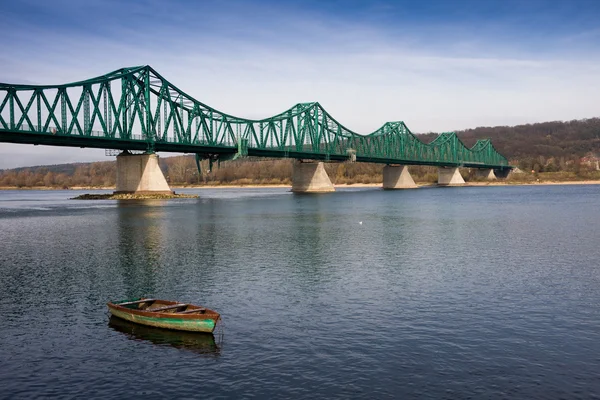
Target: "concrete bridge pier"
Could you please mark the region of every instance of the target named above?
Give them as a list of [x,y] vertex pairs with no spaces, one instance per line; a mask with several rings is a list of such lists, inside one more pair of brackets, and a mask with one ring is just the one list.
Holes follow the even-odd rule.
[[117,165],[116,194],[122,193],[145,194],[173,194],[168,185],[159,165],[158,161],[159,157],[155,154],[134,154],[124,151],[116,157],[117,161]]
[[292,181],[292,192],[301,193],[317,193],[334,192],[335,189],[324,168],[323,162],[303,162],[298,160],[294,162],[293,166]]
[[459,167],[438,167],[438,186],[460,186],[465,184],[465,182],[459,171]]
[[497,178],[495,174],[493,169],[489,168],[490,169],[479,168],[475,170],[475,175],[479,178],[483,178],[489,180],[496,180]]
[[408,167],[403,165],[386,165],[383,169],[383,189],[407,189],[418,188],[409,172]]

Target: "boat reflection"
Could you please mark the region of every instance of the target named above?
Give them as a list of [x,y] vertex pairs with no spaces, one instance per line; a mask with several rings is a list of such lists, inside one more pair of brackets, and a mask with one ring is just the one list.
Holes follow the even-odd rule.
[[198,354],[209,356],[216,356],[220,355],[220,346],[222,342],[223,334],[217,325],[217,335],[218,340],[215,340],[215,335],[211,333],[188,332],[171,330],[152,327],[136,324],[117,317],[111,316],[109,320],[109,326],[115,330],[123,333],[127,335],[129,339],[139,341],[148,341],[160,346],[171,346],[180,349],[188,350]]

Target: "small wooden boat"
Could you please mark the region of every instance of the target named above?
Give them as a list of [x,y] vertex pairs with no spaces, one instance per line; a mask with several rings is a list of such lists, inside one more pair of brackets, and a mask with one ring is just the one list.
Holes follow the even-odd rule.
[[175,330],[197,332],[205,332],[212,333],[217,323],[220,318],[220,314],[213,310],[199,306],[171,301],[146,298],[114,302],[109,302],[107,305],[112,315],[138,324]]

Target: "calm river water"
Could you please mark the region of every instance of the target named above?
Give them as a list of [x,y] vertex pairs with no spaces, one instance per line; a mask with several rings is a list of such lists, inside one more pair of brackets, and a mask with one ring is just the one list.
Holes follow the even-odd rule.
[[[563,186],[432,188],[404,191],[384,191],[374,188],[341,190],[325,195],[295,195],[284,189],[217,189],[187,190],[200,195],[199,199],[135,202],[67,200],[80,192],[68,191],[3,191],[0,199],[0,398],[66,397],[71,398],[476,398],[599,398],[600,389],[600,186]],[[200,304],[221,312],[224,322],[216,336],[182,334],[134,326],[109,319],[105,302],[144,295]]]

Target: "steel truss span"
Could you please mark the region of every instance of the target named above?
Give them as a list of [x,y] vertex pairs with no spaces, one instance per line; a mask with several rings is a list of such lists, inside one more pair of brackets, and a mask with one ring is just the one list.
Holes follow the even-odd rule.
[[60,85],[29,85],[0,83],[0,141],[4,142],[113,149],[194,153],[203,158],[228,159],[244,156],[274,157],[340,161],[351,160],[361,162],[414,165],[457,166],[506,169],[510,167],[506,158],[497,152],[490,140],[478,140],[472,148],[467,148],[453,132],[443,133],[430,144],[422,143],[402,121],[388,122],[369,135],[360,135],[343,126],[317,102],[296,104],[288,110],[272,117],[259,120],[244,119],[221,112],[198,101],[169,82],[149,66],[120,69],[96,78]]

